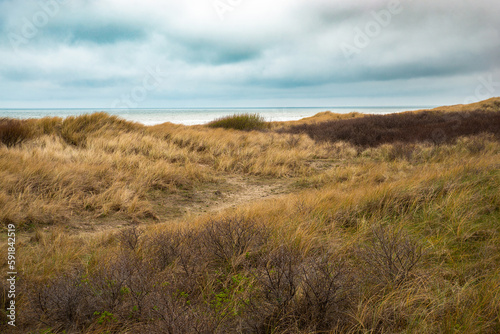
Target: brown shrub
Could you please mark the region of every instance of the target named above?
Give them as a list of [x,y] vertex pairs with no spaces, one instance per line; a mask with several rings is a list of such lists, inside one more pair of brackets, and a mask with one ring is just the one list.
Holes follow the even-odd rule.
[[251,332],[262,333],[275,332],[279,333],[304,332],[325,332],[342,328],[347,328],[350,320],[347,314],[356,296],[353,287],[350,266],[338,256],[332,256],[323,250],[309,256],[299,252],[290,245],[283,245],[265,254],[262,258],[261,266],[253,271],[256,278],[256,290],[249,302],[249,307],[246,317],[246,323]]
[[[363,147],[374,147],[386,143],[393,143],[397,142],[406,143],[431,142],[437,144],[454,142],[457,137],[475,135],[483,133],[490,133],[500,139],[500,112],[475,110],[470,112],[449,112],[433,111],[409,112],[385,115],[371,115],[360,118],[337,120],[314,124],[297,125],[281,131],[292,133],[307,133],[313,140],[330,142],[345,141]],[[407,153],[400,150],[400,154],[406,155]]]
[[301,328],[306,328],[310,331],[323,331],[330,330],[348,325],[349,320],[345,313],[350,309],[352,301],[356,298],[353,288],[351,271],[347,263],[341,259],[337,259],[333,262],[326,253],[324,256],[320,256],[309,259],[302,268],[303,274],[302,295],[297,303],[296,310],[297,315]]
[[422,248],[418,243],[414,241],[401,229],[393,229],[380,225],[372,228],[372,242],[362,248],[357,252],[359,257],[364,264],[361,268],[365,274],[365,278],[372,283],[385,285],[398,286],[408,279],[415,268],[422,258]]
[[52,328],[55,332],[65,330],[69,332],[85,328],[91,323],[96,307],[90,298],[92,294],[87,285],[81,282],[83,276],[80,271],[75,273],[71,273],[44,283],[36,283],[29,287],[28,294],[31,307],[28,311],[30,315],[27,322],[33,322],[38,325],[43,324]]
[[269,232],[258,226],[255,222],[235,217],[230,217],[220,220],[213,220],[209,222],[200,234],[200,241],[206,251],[206,257],[210,259],[221,266],[228,265],[234,269],[239,265],[263,244],[268,237]]
[[121,231],[120,230],[119,236],[122,247],[134,251],[138,247],[140,238],[143,233],[144,232],[136,227],[131,227],[133,228],[128,228]]

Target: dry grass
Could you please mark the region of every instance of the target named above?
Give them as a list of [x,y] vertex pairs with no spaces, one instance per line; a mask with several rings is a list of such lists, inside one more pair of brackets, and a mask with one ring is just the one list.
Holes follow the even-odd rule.
[[363,117],[366,115],[358,112],[352,112],[344,114],[334,113],[327,111],[324,112],[320,112],[315,115],[295,121],[275,122],[270,122],[271,128],[276,130],[281,129],[286,129],[292,126],[298,125],[311,124],[316,124],[325,122],[329,121],[349,119]]
[[279,135],[272,133],[242,133],[231,130],[183,127],[166,124],[148,128],[101,113],[65,119],[51,118],[29,121],[32,137],[22,142],[15,140],[12,144],[0,146],[0,222],[16,222],[19,227],[33,227],[40,224],[63,223],[76,217],[103,217],[117,214],[124,219],[145,219],[157,217],[158,213],[154,209],[152,192],[159,191],[166,194],[193,191],[197,187],[218,182],[224,173],[281,177],[296,175],[306,175],[311,173],[306,160],[319,156],[328,156],[327,146],[319,146],[305,136],[295,135]]
[[[456,112],[460,112],[467,113],[471,111],[481,110],[484,111],[497,111],[500,107],[500,97],[495,97],[489,99],[470,104],[463,104],[447,106],[443,106],[431,109],[435,111]],[[421,110],[412,112],[418,113],[422,111]]]
[[[306,136],[263,132],[247,132],[165,124],[148,128],[99,115],[105,131],[93,127],[87,135],[62,134],[63,119],[30,120],[34,137],[13,145],[0,147],[2,218],[20,225],[33,224],[34,233],[19,232],[18,248],[21,295],[18,300],[18,328],[27,333],[122,333],[137,332],[160,333],[187,333],[207,331],[213,333],[449,333],[453,332],[494,333],[500,332],[500,191],[500,142],[492,135],[461,137],[447,144],[421,143],[393,143],[367,148],[341,142],[316,144]],[[153,199],[191,188],[195,191],[235,174],[247,177],[261,176],[268,183],[279,177],[287,180],[295,192],[216,213],[169,220],[155,210]],[[159,222],[110,232],[74,234],[63,225],[89,215],[98,221],[104,215],[119,217],[156,215]],[[53,223],[46,229],[40,223]]]

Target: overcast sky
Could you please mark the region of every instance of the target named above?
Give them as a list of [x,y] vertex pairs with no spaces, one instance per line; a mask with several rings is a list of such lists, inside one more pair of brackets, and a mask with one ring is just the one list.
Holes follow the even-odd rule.
[[128,107],[248,107],[422,105],[458,104],[500,95],[500,2],[496,0],[411,0],[392,1],[370,0],[132,0],[0,0],[0,108],[52,107],[95,108]]

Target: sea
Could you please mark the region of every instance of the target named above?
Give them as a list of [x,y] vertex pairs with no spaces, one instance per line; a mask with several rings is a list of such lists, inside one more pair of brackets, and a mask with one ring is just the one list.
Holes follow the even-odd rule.
[[19,119],[40,118],[48,116],[66,117],[92,113],[97,112],[105,112],[127,120],[141,123],[145,125],[154,125],[169,122],[177,124],[192,125],[205,124],[215,119],[230,115],[248,113],[261,115],[267,121],[290,121],[312,116],[320,112],[329,111],[336,113],[343,113],[358,112],[368,114],[387,114],[405,111],[431,108],[434,106],[394,106],[390,107],[318,107],[256,108],[205,108],[183,109],[101,109],[97,108],[93,109],[75,109],[71,108],[65,109],[0,109],[0,118],[15,118]]

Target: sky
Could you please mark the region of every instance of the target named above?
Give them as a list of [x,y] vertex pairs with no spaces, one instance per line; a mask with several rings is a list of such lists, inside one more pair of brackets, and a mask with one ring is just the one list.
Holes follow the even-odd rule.
[[0,108],[169,108],[248,107],[397,106],[426,106],[468,103],[500,95],[500,2],[496,0],[393,0],[389,1],[373,0],[171,0],[0,0]]

